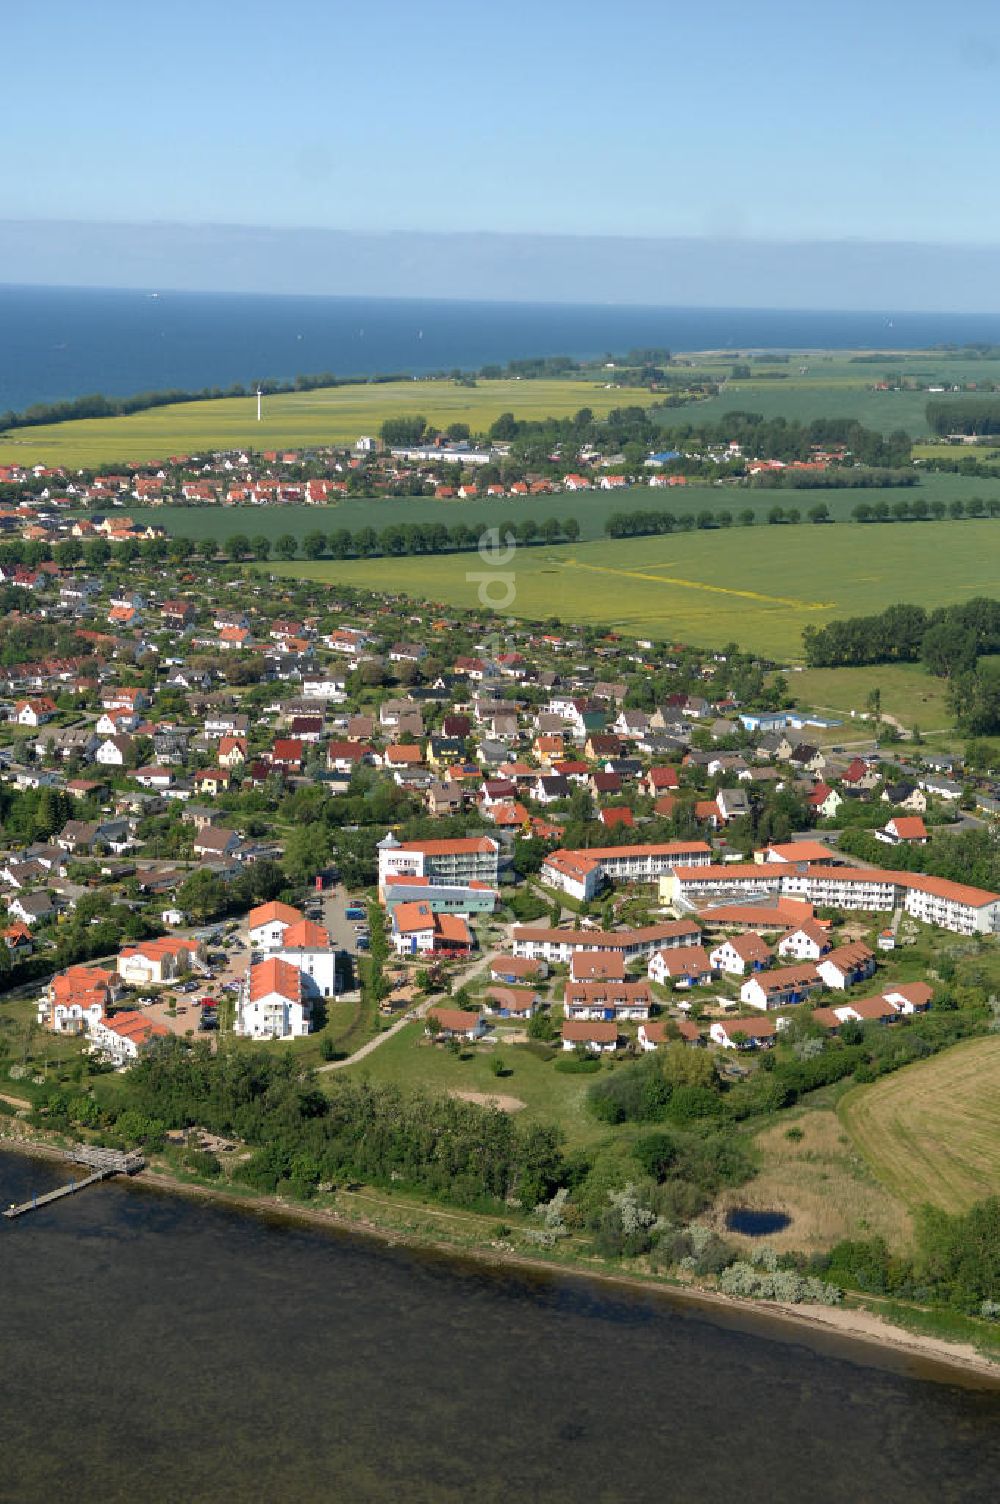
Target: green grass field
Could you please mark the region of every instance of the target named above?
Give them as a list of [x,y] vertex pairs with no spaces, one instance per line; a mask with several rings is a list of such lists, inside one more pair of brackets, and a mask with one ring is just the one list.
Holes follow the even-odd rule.
[[[608,1138],[608,1128],[590,1115],[585,1106],[586,1091],[595,1076],[557,1072],[553,1060],[543,1059],[521,1046],[468,1047],[460,1057],[426,1041],[422,1022],[406,1026],[357,1065],[349,1068],[351,1073],[412,1088],[422,1087],[435,1092],[469,1092],[481,1095],[512,1097],[525,1104],[518,1112],[518,1119],[548,1124],[556,1122],[565,1130],[569,1148],[595,1143]],[[494,1056],[501,1056],[510,1074],[497,1078],[489,1065]],[[319,1077],[324,1082],[334,1081],[338,1072]]]
[[[982,386],[1000,379],[1000,361],[938,351],[909,351],[872,361],[853,361],[850,352],[794,352],[786,365],[770,366],[766,359],[752,361],[750,379],[730,379],[721,395],[685,410],[693,422],[721,417],[728,411],[741,410],[805,421],[821,417],[855,417],[866,426],[886,433],[901,427],[915,438],[929,435],[925,412],[928,401],[943,399],[926,391],[882,392],[870,389],[885,377],[915,380],[923,387],[975,381]],[[710,362],[695,361],[706,373],[717,376],[727,373],[740,356],[727,355]],[[760,373],[767,368],[780,372],[785,379],[762,379]],[[675,411],[663,415],[665,426],[686,418]]]
[[[952,726],[946,681],[931,677],[917,664],[893,664],[860,668],[804,669],[793,674],[789,683],[799,705],[818,711],[831,711],[846,718],[852,710],[864,713],[869,693],[876,688],[880,690],[882,712],[896,718],[909,728],[916,724],[923,732],[943,730]],[[844,740],[854,728],[846,727],[838,730],[835,740]],[[871,734],[871,726],[863,729],[859,726],[855,734]]]
[[364,434],[376,434],[385,417],[421,414],[436,427],[464,421],[475,431],[484,430],[505,410],[525,419],[572,415],[585,405],[598,414],[649,395],[606,387],[603,383],[569,378],[531,381],[507,380],[480,382],[475,388],[460,386],[449,380],[419,380],[352,385],[264,397],[262,422],[256,422],[256,400],[252,396],[164,406],[124,417],[82,420],[18,430],[0,437],[0,463],[45,463],[75,467],[91,467],[233,448],[282,449],[349,442]]
[[[901,599],[936,606],[995,591],[995,559],[1000,530],[996,521],[927,524],[736,529],[519,550],[509,568],[515,598],[503,613],[528,619],[600,624],[625,633],[710,647],[733,642],[780,660],[801,658],[803,626],[853,614],[869,614]],[[484,566],[472,555],[439,556],[274,566],[280,573],[406,595],[446,606],[481,607],[505,595],[496,582],[482,599]]]
[[[924,392],[876,392],[848,382],[798,381],[756,381],[752,380],[730,381],[719,396],[706,399],[687,408],[669,410],[663,414],[664,427],[679,422],[715,422],[729,412],[740,411],[755,413],[767,418],[780,417],[806,422],[818,418],[854,418],[869,428],[887,433],[902,428],[914,438],[928,433],[925,411],[928,398]],[[869,382],[877,378],[869,374]]]
[[1000,1193],[1000,1038],[994,1036],[961,1044],[935,1057],[905,1068],[875,1084],[854,1089],[841,1100],[839,1111],[843,1124],[887,1188],[914,1209],[926,1201],[951,1212],[963,1211],[978,1199]]

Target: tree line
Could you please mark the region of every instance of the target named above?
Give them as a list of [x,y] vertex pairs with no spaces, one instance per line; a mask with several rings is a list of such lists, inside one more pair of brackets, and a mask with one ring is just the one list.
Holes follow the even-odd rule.
[[803,635],[806,660],[810,667],[856,666],[883,663],[923,661],[931,672],[947,679],[973,668],[979,656],[1000,652],[1000,601],[983,597],[928,612],[920,605],[896,603],[877,615],[836,620],[821,627],[806,626]]
[[983,435],[1000,434],[1000,397],[978,396],[961,396],[942,401],[931,401],[926,404],[925,413],[928,424],[933,432],[940,436],[956,433],[971,435]]
[[[213,540],[201,540],[196,546],[203,551],[207,542],[213,553],[220,547],[235,562],[253,558],[264,563],[273,553],[281,560],[290,561],[302,553],[308,560],[360,558],[449,553],[476,550],[483,535],[491,535],[497,524],[481,520],[471,524],[458,523],[449,527],[442,523],[392,524],[380,530],[368,527],[353,531],[343,527],[329,534],[317,529],[305,534],[301,541],[289,532],[273,540],[262,534],[251,537],[243,533],[232,534],[222,545]],[[575,517],[558,519],[551,517],[540,522],[530,518],[499,527],[502,535],[510,534],[522,546],[576,541],[580,535],[580,523]]]
[[805,423],[780,417],[766,418],[756,413],[736,410],[725,414],[714,423],[671,424],[664,432],[676,446],[697,449],[738,443],[741,454],[787,461],[811,459],[814,450],[844,446],[853,461],[869,467],[903,468],[910,464],[912,444],[908,434],[900,429],[888,435],[867,428],[854,418],[818,418]]
[[[852,520],[862,523],[906,521],[917,521],[993,517],[1000,515],[1000,497],[983,498],[976,496],[964,499],[957,497],[947,504],[939,498],[929,501],[919,496],[909,500],[901,498],[893,503],[883,500],[874,503],[860,502],[852,510]],[[911,485],[919,483],[915,472],[911,478],[899,483]]]
[[[732,527],[735,523],[742,527],[749,527],[763,521],[770,525],[797,525],[803,521],[801,510],[775,505],[762,515],[749,506],[735,513],[727,508],[714,510],[707,508],[675,514],[664,510],[641,509],[630,512],[614,512],[605,520],[604,531],[611,538],[622,538],[666,534],[676,531],[707,530]],[[811,524],[830,523],[833,519],[826,502],[819,502],[809,509],[805,516]]]

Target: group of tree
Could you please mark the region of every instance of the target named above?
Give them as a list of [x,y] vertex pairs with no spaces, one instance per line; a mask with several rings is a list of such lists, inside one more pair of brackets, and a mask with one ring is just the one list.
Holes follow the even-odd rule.
[[943,1305],[970,1315],[977,1315],[996,1321],[1000,1315],[1000,1198],[992,1197],[975,1203],[965,1211],[950,1214],[929,1205],[916,1212],[914,1252],[891,1251],[882,1238],[843,1240],[825,1254],[814,1256],[809,1268],[840,1285],[866,1293]]
[[925,413],[929,427],[936,435],[961,434],[970,436],[1000,434],[1000,396],[961,395],[943,400],[933,400],[927,403]]
[[902,469],[910,465],[912,445],[909,435],[900,429],[889,434],[867,428],[853,418],[818,418],[805,423],[780,417],[766,418],[757,413],[731,410],[712,423],[671,424],[664,432],[675,448],[698,451],[736,444],[743,456],[780,460],[786,462],[811,460],[817,449],[828,450],[842,448],[851,465]]
[[462,1205],[500,1205],[513,1198],[530,1208],[553,1193],[566,1176],[556,1130],[543,1126],[523,1125],[510,1115],[443,1096],[432,1097],[369,1081],[339,1078],[331,1091],[322,1092],[293,1056],[224,1048],[214,1055],[204,1044],[190,1048],[173,1039],[152,1051],[133,1068],[108,1131],[110,1137],[161,1137],[165,1130],[197,1125],[247,1141],[254,1153],[234,1170],[237,1179],[261,1193],[284,1190],[306,1198],[321,1184],[357,1180],[401,1187]]
[[[897,869],[925,873],[959,883],[966,883],[990,891],[1000,891],[1000,840],[989,830],[976,828],[952,831],[938,829],[933,840],[924,846],[908,845],[893,848],[892,863]],[[845,853],[880,866],[885,860],[886,847],[867,830],[853,829],[843,832],[838,845]]]
[[1000,652],[1000,601],[982,597],[928,612],[923,606],[905,603],[895,604],[875,616],[838,619],[822,627],[806,626],[803,637],[806,660],[811,667],[855,666],[882,663],[923,661],[932,674],[953,680],[975,668],[979,656]]

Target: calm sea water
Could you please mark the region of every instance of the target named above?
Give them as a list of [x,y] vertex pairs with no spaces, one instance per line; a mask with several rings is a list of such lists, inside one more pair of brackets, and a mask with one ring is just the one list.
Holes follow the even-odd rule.
[[[688,1500],[695,1504],[771,1504],[996,1500],[1000,1455],[1000,1394],[933,1382],[870,1365],[832,1337],[822,1353],[761,1324],[761,1333],[726,1327],[648,1296],[623,1297],[565,1277],[518,1278],[267,1221],[111,1182],[11,1224],[0,1222],[4,1370],[0,1494],[2,1501],[185,1501],[359,1501],[568,1504]],[[60,1167],[0,1153],[0,1204],[64,1179]]]
[[677,350],[713,348],[920,348],[942,342],[1000,341],[1000,315],[912,314],[881,314],[723,309],[692,309],[432,301],[390,299],[204,294],[0,286],[0,411],[99,391],[117,396],[150,389],[192,389],[330,370],[339,376],[396,372],[420,373],[557,353],[589,358],[638,346],[664,346]]

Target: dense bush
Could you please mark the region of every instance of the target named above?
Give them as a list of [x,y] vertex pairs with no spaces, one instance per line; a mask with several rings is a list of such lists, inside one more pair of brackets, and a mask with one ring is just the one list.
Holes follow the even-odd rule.
[[951,1215],[933,1207],[923,1207],[916,1218],[916,1249],[913,1255],[892,1254],[882,1239],[844,1241],[809,1262],[812,1271],[854,1289],[947,1305],[970,1315],[982,1314],[985,1305],[995,1300],[1000,1287],[1000,1198],[994,1197],[975,1203],[967,1212]]
[[225,1051],[214,1058],[205,1045],[188,1050],[172,1039],[151,1052],[129,1074],[122,1107],[110,1128],[112,1136],[125,1142],[150,1142],[164,1127],[185,1128],[198,1124],[220,1134],[242,1138],[255,1148],[252,1157],[235,1168],[238,1178],[262,1193],[285,1189],[296,1195],[309,1195],[320,1182],[354,1178],[374,1182],[402,1182],[430,1195],[467,1205],[516,1199],[532,1207],[559,1187],[563,1170],[558,1134],[552,1128],[521,1126],[507,1114],[446,1097],[432,1098],[369,1082],[339,1080],[328,1098],[289,1056],[276,1058],[261,1051]]

